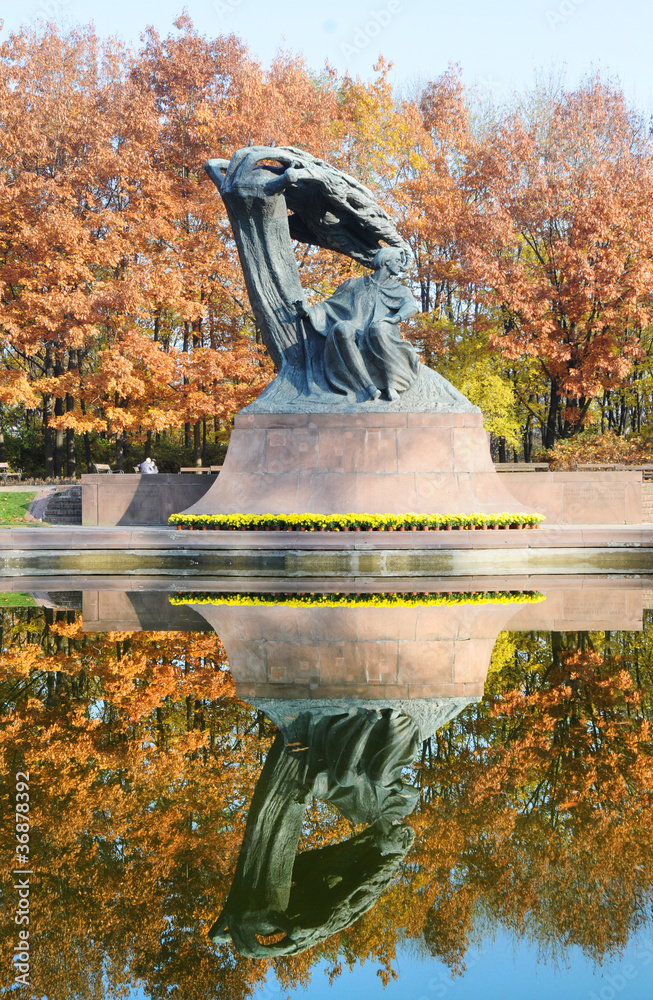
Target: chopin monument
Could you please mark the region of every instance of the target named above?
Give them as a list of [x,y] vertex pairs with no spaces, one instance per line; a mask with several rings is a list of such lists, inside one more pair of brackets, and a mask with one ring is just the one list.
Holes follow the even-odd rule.
[[[184,514],[391,513],[494,513],[524,510],[509,493],[494,470],[480,410],[441,376],[421,363],[413,347],[401,338],[400,323],[419,312],[417,304],[401,278],[412,256],[391,218],[375,202],[373,193],[353,178],[301,149],[251,146],[237,151],[230,160],[210,160],[206,169],[221,194],[233,230],[258,330],[278,372],[261,396],[237,415],[222,473],[209,492]],[[293,240],[335,251],[360,263],[369,273],[343,282],[328,299],[310,305],[301,286]]]

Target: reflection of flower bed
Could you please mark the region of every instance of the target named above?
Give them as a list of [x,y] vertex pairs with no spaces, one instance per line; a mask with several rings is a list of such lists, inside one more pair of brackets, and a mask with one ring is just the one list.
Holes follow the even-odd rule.
[[473,530],[534,528],[545,519],[542,514],[511,513],[485,514],[431,514],[427,515],[409,514],[402,515],[386,514],[302,514],[262,514],[198,515],[172,514],[168,522],[179,529],[200,530],[331,531],[368,531]]
[[489,591],[484,592],[422,593],[261,593],[218,593],[202,592],[171,595],[169,599],[173,605],[196,604],[235,605],[271,605],[337,607],[348,606],[383,607],[406,607],[442,605],[461,605],[538,603],[544,600],[544,595],[538,592],[505,591],[501,592]]

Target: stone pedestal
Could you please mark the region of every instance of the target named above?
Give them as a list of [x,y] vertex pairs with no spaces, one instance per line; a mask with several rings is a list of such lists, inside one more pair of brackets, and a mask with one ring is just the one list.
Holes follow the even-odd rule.
[[481,413],[280,413],[238,414],[221,475],[211,489],[184,514],[275,513],[479,513],[524,512],[529,510],[510,493],[494,469]]

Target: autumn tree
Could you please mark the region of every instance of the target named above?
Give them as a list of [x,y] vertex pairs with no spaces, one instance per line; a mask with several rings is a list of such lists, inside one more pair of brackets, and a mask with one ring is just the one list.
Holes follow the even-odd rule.
[[[124,448],[129,439],[151,447],[151,436],[180,426],[200,465],[209,434],[229,426],[233,413],[259,394],[274,372],[256,343],[257,336],[226,214],[202,168],[209,156],[229,155],[256,134],[297,141],[331,156],[340,136],[337,92],[330,74],[315,79],[299,60],[281,56],[266,74],[235,37],[208,39],[198,34],[185,14],[165,40],[150,30],[139,53],[120,50],[114,42],[100,43],[90,28],[62,36],[54,26],[10,36],[0,52],[0,111],[4,123],[0,167],[9,200],[4,202],[5,257],[0,275],[4,296],[2,350],[5,358],[0,403],[39,411],[44,427],[47,474],[62,474],[66,440],[67,473],[75,473],[74,434],[85,433],[86,460],[91,461],[89,434],[115,437],[117,467],[122,469]],[[302,262],[308,284],[335,272],[329,254],[308,252]]]
[[650,146],[642,120],[628,106],[618,87],[594,77],[576,90],[541,94],[499,122],[468,160],[462,186],[475,194],[474,211],[469,215],[469,236],[463,252],[469,277],[480,288],[480,300],[490,312],[481,321],[494,328],[490,344],[508,359],[535,358],[550,386],[547,413],[531,407],[534,418],[541,423],[543,444],[551,448],[557,436],[571,436],[583,427],[592,401],[625,380],[635,359],[641,357],[640,336],[650,322],[653,181]]
[[[73,384],[78,377],[80,361],[97,342],[101,310],[96,279],[96,270],[113,266],[116,252],[111,240],[97,239],[103,226],[102,212],[95,199],[97,164],[111,140],[111,124],[101,112],[102,101],[109,102],[99,65],[103,56],[93,32],[82,29],[62,38],[50,27],[41,34],[26,31],[10,37],[0,48],[0,114],[3,125],[0,138],[2,262],[1,270],[3,365],[1,377],[4,404],[35,408],[40,401],[44,433],[46,475],[62,475],[64,436],[62,417],[71,408]],[[68,471],[74,471],[74,456],[68,435]]]

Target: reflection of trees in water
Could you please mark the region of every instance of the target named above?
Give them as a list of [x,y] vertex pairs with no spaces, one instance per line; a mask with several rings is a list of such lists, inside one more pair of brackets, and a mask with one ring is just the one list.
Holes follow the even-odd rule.
[[[30,783],[37,821],[31,838],[41,873],[33,904],[38,941],[33,970],[46,995],[64,998],[99,995],[104,961],[108,997],[139,976],[152,996],[161,998],[177,985],[181,995],[203,998],[247,996],[264,977],[268,963],[242,959],[227,944],[213,946],[205,935],[232,886],[249,807],[274,730],[262,715],[236,701],[219,642],[214,635],[174,633],[83,635],[68,612],[3,611],[2,701],[9,706],[0,735],[6,776],[25,766],[38,777]],[[420,798],[409,819],[417,837],[397,880],[356,923],[301,955],[277,958],[275,968],[289,986],[303,980],[320,956],[333,964],[372,956],[388,974],[398,937],[410,935],[458,969],[478,916],[561,952],[574,943],[596,958],[622,947],[650,910],[653,844],[651,748],[653,629],[643,633],[502,635],[497,645],[485,702],[465,712],[419,749],[416,777]],[[302,854],[346,842],[361,831],[340,813],[308,808],[303,815]],[[14,946],[14,924],[0,924],[1,943]],[[6,823],[0,834],[7,855],[13,846]]]
[[504,633],[496,645],[484,703],[452,723],[423,748],[422,799],[429,822],[419,831],[412,859],[432,871],[433,879],[414,914],[411,931],[422,931],[428,950],[455,968],[462,965],[476,912],[538,943],[546,953],[561,956],[575,944],[595,961],[624,948],[630,935],[647,921],[651,905],[652,797],[653,633],[649,616],[644,633]]

